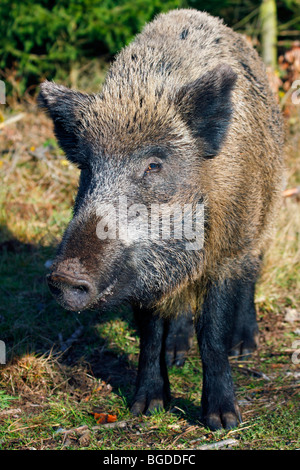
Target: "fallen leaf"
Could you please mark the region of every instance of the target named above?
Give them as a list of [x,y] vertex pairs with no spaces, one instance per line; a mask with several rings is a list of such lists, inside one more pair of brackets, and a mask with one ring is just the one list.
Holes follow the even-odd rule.
[[118,416],[105,413],[91,413],[93,414],[95,419],[96,419],[97,424],[102,424],[115,422],[117,419],[117,417]]

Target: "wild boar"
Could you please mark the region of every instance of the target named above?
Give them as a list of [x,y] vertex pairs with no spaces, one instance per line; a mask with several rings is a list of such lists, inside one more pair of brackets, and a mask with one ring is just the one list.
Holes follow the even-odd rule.
[[[280,199],[283,172],[282,143],[283,139],[282,122],[276,101],[269,87],[264,65],[256,52],[243,37],[224,25],[222,20],[192,9],[182,9],[159,15],[136,36],[135,40],[120,52],[109,69],[102,91],[96,94],[82,93],[48,81],[41,85],[39,101],[52,118],[57,139],[68,159],[81,169],[78,193],[75,201],[73,218],[66,230],[48,279],[51,292],[66,309],[78,311],[93,307],[101,308],[126,301],[132,305],[141,338],[136,392],[131,409],[135,415],[163,407],[170,395],[165,353],[167,332],[171,331],[174,337],[189,334],[188,324],[193,313],[203,368],[202,420],[211,430],[236,427],[241,418],[234,392],[228,354],[247,355],[256,347],[257,327],[254,301],[255,285]],[[170,222],[169,232],[165,223],[166,217]]]

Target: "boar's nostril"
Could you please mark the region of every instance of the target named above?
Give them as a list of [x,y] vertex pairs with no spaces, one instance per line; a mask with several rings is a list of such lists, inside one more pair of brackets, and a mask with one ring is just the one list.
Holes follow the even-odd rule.
[[47,275],[47,279],[49,288],[54,297],[67,309],[78,311],[87,308],[89,304],[93,301],[96,295],[96,290],[92,283],[88,279],[77,278],[65,273],[55,272]]
[[77,285],[79,286],[74,285],[71,287],[75,290],[81,291],[87,293],[89,289],[88,286],[84,285]]

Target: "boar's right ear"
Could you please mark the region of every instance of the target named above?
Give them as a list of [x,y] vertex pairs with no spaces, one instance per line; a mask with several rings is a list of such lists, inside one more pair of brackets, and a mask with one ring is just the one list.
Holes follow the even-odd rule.
[[78,147],[79,141],[79,134],[84,122],[80,118],[83,114],[84,109],[91,99],[90,95],[84,94],[67,88],[50,81],[44,81],[40,87],[40,92],[38,96],[38,103],[39,107],[44,108],[52,119],[54,124],[54,131],[60,145],[65,152],[69,160],[76,164],[83,164]]
[[232,113],[231,92],[235,84],[238,75],[227,65],[221,65],[206,73],[198,79],[182,87],[177,93],[175,101],[183,118],[191,130],[195,138],[199,139],[203,150],[203,156],[208,157],[212,157],[216,155],[220,149],[226,135],[227,130],[230,123]]

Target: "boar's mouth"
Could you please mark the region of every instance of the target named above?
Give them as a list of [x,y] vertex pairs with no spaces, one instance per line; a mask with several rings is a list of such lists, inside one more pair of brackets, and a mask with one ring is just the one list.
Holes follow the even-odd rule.
[[109,285],[109,286],[104,289],[98,296],[95,303],[99,301],[107,302],[107,297],[113,295],[113,290],[115,285],[117,281],[116,277]]
[[75,311],[85,310],[100,302],[107,302],[107,297],[113,295],[113,289],[118,279],[115,279],[109,283],[107,287],[99,291],[96,284],[88,276],[82,276],[76,277],[68,273],[60,271],[54,271],[46,276],[49,288],[51,293],[62,306],[68,310]]

